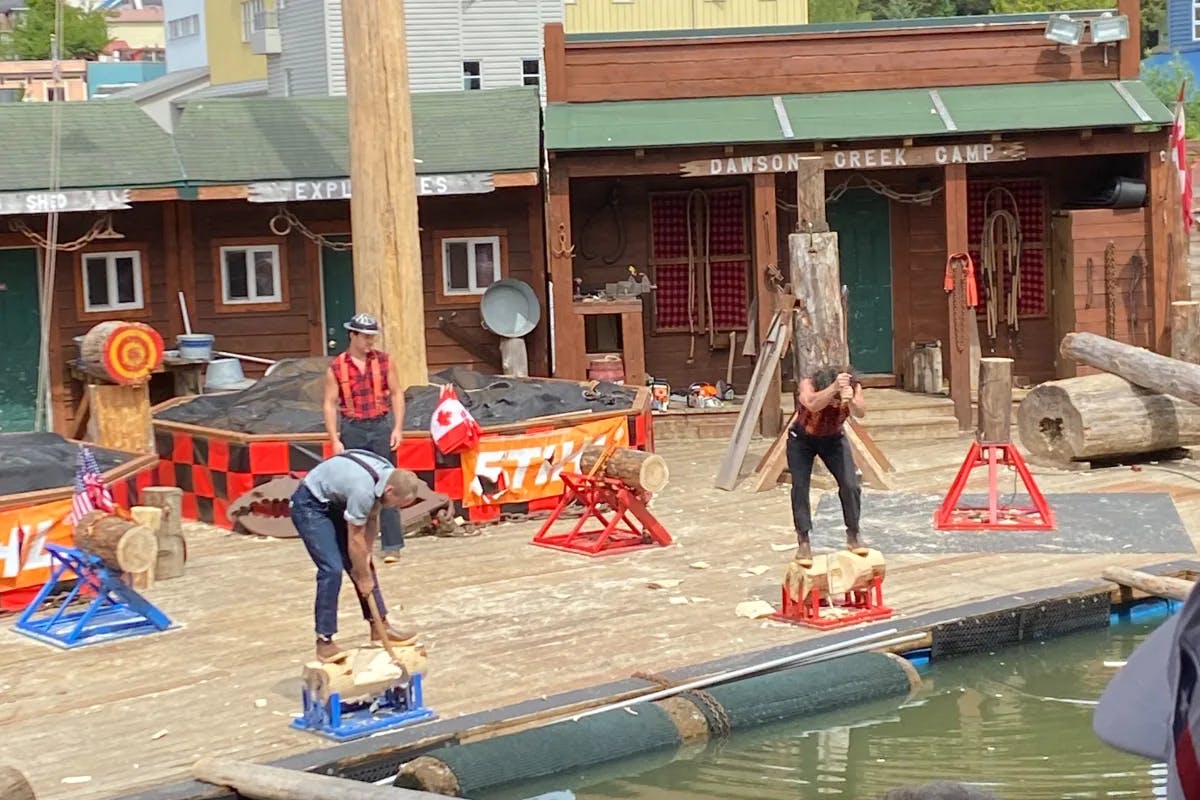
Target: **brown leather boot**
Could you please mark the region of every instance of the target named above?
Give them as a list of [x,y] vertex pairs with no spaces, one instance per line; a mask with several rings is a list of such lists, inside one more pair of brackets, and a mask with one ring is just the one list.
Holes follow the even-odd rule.
[[809,532],[797,532],[797,538],[798,546],[795,560],[803,562],[812,562],[812,554],[809,536]]
[[[416,642],[419,634],[415,631],[405,631],[397,629],[385,620],[384,625],[387,635],[390,644],[394,647],[411,645]],[[374,625],[371,625],[371,640],[373,644],[380,644],[381,641]]]
[[318,637],[316,641],[316,658],[323,663],[336,663],[345,659],[348,654],[342,650],[331,638],[327,639]]
[[870,548],[870,544],[866,540],[862,538],[860,533],[856,531],[847,530],[846,546],[848,550],[861,554],[863,554]]

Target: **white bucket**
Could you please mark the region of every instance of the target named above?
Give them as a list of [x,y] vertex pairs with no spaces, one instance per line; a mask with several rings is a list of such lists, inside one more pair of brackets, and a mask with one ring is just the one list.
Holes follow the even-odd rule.
[[208,334],[181,334],[177,336],[178,356],[183,359],[202,360],[207,361],[212,359],[215,336]]

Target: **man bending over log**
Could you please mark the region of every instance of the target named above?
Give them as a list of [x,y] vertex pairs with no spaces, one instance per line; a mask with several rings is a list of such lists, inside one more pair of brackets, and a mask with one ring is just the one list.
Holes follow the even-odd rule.
[[801,380],[797,390],[796,401],[797,417],[789,432],[787,447],[787,461],[792,480],[791,506],[798,543],[797,560],[811,560],[810,535],[813,527],[810,500],[810,482],[815,459],[819,456],[837,482],[843,517],[846,527],[846,547],[853,551],[867,546],[860,538],[861,488],[850,446],[844,434],[844,425],[850,414],[860,419],[865,413],[865,403],[860,380],[848,368],[844,372],[828,366]]
[[[372,595],[389,640],[395,646],[403,646],[416,641],[416,633],[395,630],[387,622],[387,613],[377,581],[371,555],[379,530],[381,509],[406,507],[416,500],[418,478],[411,472],[394,468],[386,458],[364,450],[347,450],[320,463],[307,474],[291,498],[291,518],[317,569],[315,606],[316,656],[323,663],[337,662],[347,655],[332,641],[337,629],[338,603],[343,571],[348,572],[356,587],[364,618],[370,624],[373,618],[367,597]],[[376,629],[371,626],[373,642],[381,642]]]

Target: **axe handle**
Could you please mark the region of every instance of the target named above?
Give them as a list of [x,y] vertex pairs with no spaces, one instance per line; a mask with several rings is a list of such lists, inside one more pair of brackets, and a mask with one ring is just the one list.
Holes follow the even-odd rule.
[[403,666],[396,654],[391,644],[377,604],[372,591],[366,594],[366,599],[372,618],[372,622],[384,648],[394,663]]

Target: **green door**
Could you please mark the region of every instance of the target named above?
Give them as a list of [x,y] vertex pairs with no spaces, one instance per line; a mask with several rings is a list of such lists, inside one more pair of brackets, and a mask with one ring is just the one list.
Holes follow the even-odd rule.
[[[342,352],[348,345],[348,333],[343,325],[354,316],[355,310],[353,259],[351,250],[338,251],[322,246],[321,259],[324,307],[326,355],[335,355]],[[349,236],[329,236],[328,239],[335,241],[349,241]]]
[[4,350],[0,362],[0,432],[31,431],[35,426],[35,406],[39,351],[39,337],[40,327],[37,253],[35,249],[0,249],[0,349]]
[[828,205],[827,216],[831,229],[837,232],[842,283],[849,288],[848,338],[852,364],[858,372],[868,374],[885,374],[893,372],[893,332],[890,223],[889,200],[868,189],[848,190],[840,199]]

